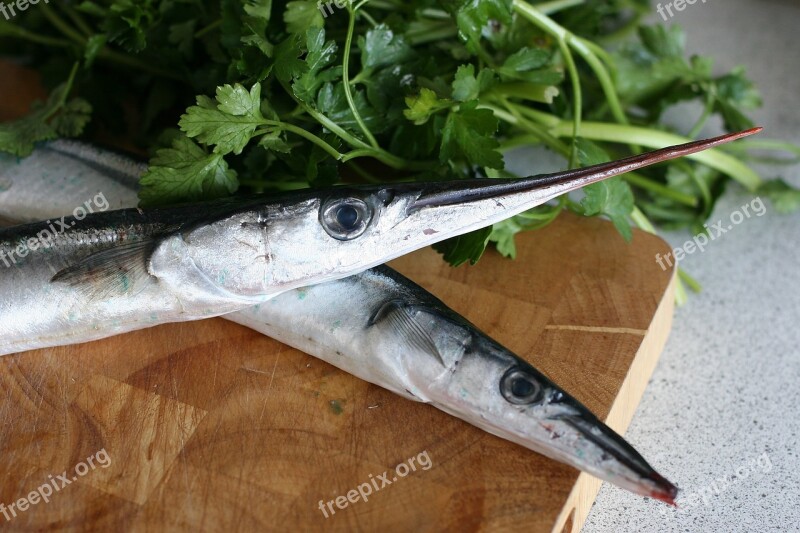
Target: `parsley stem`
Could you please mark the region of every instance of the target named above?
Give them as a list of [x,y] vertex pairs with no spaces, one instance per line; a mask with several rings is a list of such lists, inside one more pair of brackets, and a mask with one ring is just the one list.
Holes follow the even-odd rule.
[[64,35],[80,46],[84,46],[86,42],[83,36],[82,36],[62,20],[52,9],[49,5],[45,4],[39,7],[41,11],[51,24]]
[[[183,77],[172,71],[155,67],[146,62],[130,56],[111,50],[106,47],[98,54],[98,58],[112,62],[128,66],[159,76],[183,82],[186,82]],[[50,22],[54,26],[63,34],[82,47],[86,46],[86,39],[68,25],[47,5],[42,5],[41,8],[45,16]]]
[[79,67],[79,63],[74,63],[69,76],[64,85],[64,89],[60,95],[57,103],[43,118],[45,121],[50,119],[54,115],[60,111],[66,103],[66,101],[72,89],[72,86]]
[[31,42],[47,46],[62,47],[68,47],[72,45],[71,41],[36,34],[28,31],[19,26],[8,23],[0,22],[0,28],[2,28],[2,35],[12,37]]
[[366,181],[370,183],[381,183],[381,179],[377,178],[368,172],[359,165],[352,161],[347,162],[348,167],[360,177]]
[[582,117],[582,91],[576,65],[566,42],[560,39],[559,46],[564,56],[565,61],[570,77],[571,83],[573,90],[573,108],[572,131],[572,138],[571,149],[569,157],[569,167],[574,168],[578,166],[578,162],[577,140],[580,134],[581,121]]
[[[643,145],[652,148],[657,148],[691,142],[689,138],[649,128],[609,123],[584,122],[583,127],[583,136],[594,141]],[[724,173],[738,181],[750,191],[755,191],[763,182],[759,175],[742,162],[718,149],[710,149],[705,151],[691,155],[687,157]],[[563,122],[551,129],[550,133],[558,137],[569,136],[569,123]]]
[[75,11],[69,3],[61,2],[58,5],[61,10],[65,12],[70,19],[87,38],[92,36],[94,32],[92,30],[79,14]]
[[414,31],[410,30],[405,35],[407,41],[413,46],[417,46],[431,42],[443,40],[457,36],[458,30],[456,26],[450,21],[436,22],[434,29],[427,28]]
[[714,102],[714,95],[710,90],[706,96],[706,100],[703,112],[687,135],[688,137],[695,138],[699,135],[705,125],[713,112]]
[[570,78],[573,92],[572,144],[569,159],[569,168],[575,168],[578,164],[577,139],[580,133],[582,114],[582,91],[576,65],[569,46],[572,34],[535,8],[523,0],[514,0],[513,5],[516,10],[531,23],[555,38],[557,42]]
[[[516,124],[526,131],[536,136],[549,147],[556,152],[568,158],[570,154],[570,148],[555,137],[551,135],[543,128],[529,121],[522,116],[518,108],[523,106],[517,106],[505,100],[501,101],[514,118]],[[509,120],[503,118],[502,114],[497,116],[509,123]],[[497,115],[498,110],[493,109]]]
[[[321,148],[332,157],[338,161],[340,161],[345,156],[328,143],[319,137],[308,131],[299,127],[284,122],[265,120],[265,124],[270,125],[285,131],[293,133],[308,140]],[[258,135],[268,133],[268,131],[259,130],[254,134]]]
[[707,212],[713,207],[713,198],[708,183],[699,177],[693,166],[682,160],[678,160],[673,163],[691,178],[701,195],[705,206],[704,212],[706,213],[706,216],[710,216],[711,212]]
[[[677,272],[675,292],[675,301],[677,306],[683,306],[688,300],[684,283],[689,286],[690,290],[696,293],[701,292],[702,288],[700,284],[684,270],[678,266]],[[631,218],[636,226],[640,229],[650,234],[657,235],[657,231],[652,223],[647,217],[639,208],[635,206],[631,214]]]
[[683,269],[679,267],[678,272],[679,279],[686,284],[693,293],[699,293],[703,290],[701,284],[697,281]]
[[631,214],[631,218],[637,227],[648,233],[656,235],[657,232],[653,224],[639,208],[638,206],[634,206],[634,208]]
[[350,162],[354,159],[364,157],[368,157],[376,159],[393,168],[400,170],[415,170],[422,171],[429,170],[439,165],[435,162],[419,161],[409,161],[402,159],[382,150],[377,150],[373,148],[365,148],[363,149],[355,149],[343,155],[341,159],[342,162]]
[[218,19],[197,31],[194,35],[194,39],[199,39],[222,25],[222,19]]
[[[791,165],[800,163],[800,146],[787,142],[768,139],[744,139],[732,146],[728,146],[724,147],[725,151],[737,154],[741,157],[747,157],[748,159],[775,164]],[[795,155],[792,159],[782,158],[784,159],[761,157],[747,154],[747,150],[759,150],[782,151]]]
[[358,153],[357,157],[368,155],[395,169],[424,170],[430,169],[434,164],[430,162],[409,161],[394,155],[380,148],[375,148],[354,136],[349,133],[340,126],[323,114],[297,99],[289,86],[285,83],[281,81],[281,85],[286,93],[312,117],[322,126],[338,136],[354,148],[365,150]]
[[622,176],[625,181],[632,185],[669,199],[686,206],[696,208],[698,204],[697,198],[693,196],[674,190],[660,183],[638,173],[630,172]]
[[187,79],[176,72],[156,67],[149,63],[128,55],[117,52],[106,47],[98,53],[98,58],[110,62],[132,67],[144,72],[154,75],[184,83]]
[[374,28],[374,27],[378,26],[378,22],[370,15],[366,12],[366,11],[363,10],[359,11],[359,15],[366,19],[369,24]]
[[355,26],[356,10],[352,9],[348,9],[349,21],[343,56],[343,84],[345,95],[352,113],[357,123],[372,147],[378,149],[379,145],[377,141],[369,129],[364,122],[355,104],[352,94],[352,89],[350,85],[349,72],[349,67],[350,57]]
[[[557,39],[561,48],[563,49],[563,43],[576,52],[591,68],[600,84],[611,112],[617,122],[628,125],[629,121],[621,105],[615,86],[609,73],[598,56],[602,57],[610,66],[609,55],[596,45],[576,36],[563,27],[523,0],[513,0],[514,8],[524,17],[537,26]],[[630,147],[635,154],[642,150],[634,144]],[[573,77],[574,61],[573,67],[570,71],[570,76]],[[573,80],[573,89],[576,84]]]
[[581,38],[573,37],[570,41],[574,50],[582,57],[594,72],[600,84],[605,96],[611,112],[617,122],[624,124],[629,124],[628,119],[621,105],[613,82],[607,70],[592,49],[593,45],[591,45]]
[[535,4],[535,7],[542,13],[548,15],[564,10],[581,5],[586,3],[586,0],[552,0],[552,1]]

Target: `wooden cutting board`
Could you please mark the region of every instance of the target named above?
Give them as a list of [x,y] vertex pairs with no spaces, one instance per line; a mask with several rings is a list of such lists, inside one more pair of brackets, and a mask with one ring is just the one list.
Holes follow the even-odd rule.
[[[73,476],[75,467],[100,450],[106,450],[111,466],[97,465],[72,483],[8,521],[0,514],[0,526],[17,529],[162,530],[301,530],[428,531],[523,527],[529,531],[579,531],[600,485],[598,480],[488,434],[431,407],[408,401],[268,338],[219,318],[195,323],[168,325],[83,345],[42,350],[0,358],[0,463],[3,473],[0,501],[7,506],[66,471]],[[449,268],[429,249],[398,260],[392,264],[548,375],[621,433],[627,428],[668,335],[673,308],[673,276],[660,270],[653,257],[669,249],[661,239],[637,231],[632,245],[625,244],[609,223],[563,215],[551,227],[519,238],[519,259],[510,262],[491,252],[475,267]],[[397,466],[413,456],[420,467],[373,494],[325,517],[319,506],[388,472],[390,482]]]
[[[169,325],[88,344],[44,350],[0,358],[0,469],[0,529],[229,531],[298,530],[429,531],[524,527],[528,531],[578,532],[600,487],[600,481],[481,431],[431,407],[408,401],[261,335],[221,319]],[[669,333],[674,301],[673,271],[663,272],[653,258],[670,250],[662,240],[637,230],[632,244],[626,244],[608,222],[565,215],[546,229],[519,237],[519,259],[510,262],[491,252],[475,267],[449,268],[429,249],[393,262],[395,266],[564,387],[620,433],[627,428]],[[0,67],[0,117],[18,116],[22,103],[3,99],[20,79],[7,65]],[[367,501],[346,502],[348,492],[376,481]],[[58,487],[46,502],[29,493],[47,484]],[[319,502],[337,501],[347,508],[323,512]],[[417,466],[404,477],[395,473],[412,458]]]

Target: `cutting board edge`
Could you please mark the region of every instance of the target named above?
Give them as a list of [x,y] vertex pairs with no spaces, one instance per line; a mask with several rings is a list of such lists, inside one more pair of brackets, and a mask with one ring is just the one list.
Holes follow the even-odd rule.
[[[675,295],[677,280],[677,269],[673,274],[651,323],[616,397],[605,421],[611,428],[623,435],[627,430],[665,347],[672,325],[675,306]],[[603,482],[588,474],[581,472],[552,529],[552,533],[580,533]]]

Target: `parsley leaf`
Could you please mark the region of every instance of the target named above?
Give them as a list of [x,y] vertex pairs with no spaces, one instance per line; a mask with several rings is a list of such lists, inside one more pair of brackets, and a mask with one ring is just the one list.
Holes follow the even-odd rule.
[[452,84],[453,90],[453,98],[458,101],[463,102],[479,99],[480,95],[495,85],[497,81],[493,70],[487,68],[480,71],[477,77],[475,75],[475,68],[473,64],[459,66],[455,78]]
[[406,97],[405,101],[408,108],[404,112],[405,117],[416,125],[421,125],[426,123],[433,114],[441,110],[449,108],[452,104],[448,101],[439,99],[435,91],[428,88],[422,88],[419,95]]
[[361,59],[363,67],[370,69],[403,63],[413,56],[413,51],[402,36],[396,35],[386,24],[381,24],[367,31],[366,37],[359,37],[359,47],[361,51]]
[[477,263],[484,253],[490,237],[492,233],[492,226],[485,228],[443,241],[434,245],[434,249],[443,255],[443,259],[455,267],[462,265],[468,261],[473,265]]
[[166,205],[173,203],[219,198],[235,193],[238,188],[237,173],[229,168],[222,155],[215,153],[209,154],[191,140],[180,135],[172,142],[172,147],[158,150],[151,161],[149,169],[141,179],[139,196],[144,206]]
[[459,110],[451,111],[444,126],[440,156],[442,162],[453,159],[464,159],[473,165],[496,169],[500,169],[504,167],[503,157],[497,149],[500,145],[494,136],[499,126],[499,121],[489,109],[476,109],[474,105],[463,104]]
[[[616,177],[593,184],[583,188],[585,195],[581,201],[579,207],[574,207],[574,211],[585,216],[591,216],[604,215],[608,217],[626,241],[632,241],[632,231],[629,219],[634,207],[634,197],[629,185],[620,177]],[[611,160],[607,153],[594,143],[580,137],[577,142],[580,162],[584,166],[588,166],[607,162]]]
[[188,136],[208,145],[213,145],[215,153],[223,155],[230,153],[240,154],[250,141],[258,127],[266,123],[261,111],[261,84],[255,83],[249,93],[241,84],[221,86],[217,90],[216,101],[204,96],[197,97],[197,106],[190,107],[180,120],[180,127]]
[[341,77],[341,67],[334,67],[327,70],[323,70],[334,62],[338,48],[337,44],[332,40],[326,41],[325,29],[309,29],[306,36],[307,55],[305,61],[307,68],[303,74],[298,77],[292,86],[293,91],[299,100],[308,103],[314,102],[320,88],[327,82],[332,81]]
[[51,94],[46,102],[34,104],[32,111],[27,117],[14,121],[0,124],[0,151],[7,152],[20,157],[25,157],[33,151],[35,143],[61,137],[75,137],[81,134],[91,117],[92,108],[90,104],[84,100],[79,98],[67,101],[77,69],[76,63],[67,82],[57,87]]
[[288,33],[304,34],[308,30],[314,28],[321,28],[325,25],[321,10],[318,7],[316,2],[309,0],[295,0],[287,3],[284,15],[284,20]]
[[473,52],[478,52],[481,48],[480,42],[484,29],[488,27],[491,21],[496,21],[506,24],[510,24],[512,20],[512,0],[448,0],[443,2],[448,10],[455,15],[461,38],[465,41],[468,49]]
[[279,43],[274,52],[274,71],[278,80],[282,82],[288,82],[294,78],[300,77],[303,74],[308,71],[308,64],[299,58],[303,54],[302,45],[302,37],[299,35],[293,35]]

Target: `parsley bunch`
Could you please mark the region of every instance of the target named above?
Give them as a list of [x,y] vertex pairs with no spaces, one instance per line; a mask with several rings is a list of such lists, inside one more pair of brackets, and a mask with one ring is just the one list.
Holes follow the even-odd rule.
[[[563,157],[565,167],[588,165],[696,138],[711,117],[720,116],[727,132],[753,126],[745,113],[761,104],[758,92],[742,68],[714,77],[710,58],[686,57],[681,29],[640,25],[649,8],[647,0],[356,0],[335,2],[303,0],[62,0],[55,4],[40,4],[12,23],[0,21],[0,52],[28,60],[51,86],[66,80],[47,104],[21,121],[0,125],[0,150],[25,156],[39,140],[82,134],[91,116],[88,134],[123,133],[154,152],[149,171],[140,184],[143,204],[154,205],[227,196],[242,191],[273,191],[354,182],[514,177],[504,166],[504,153],[519,146],[539,146]],[[607,215],[627,240],[633,223],[651,231],[654,223],[702,231],[718,197],[731,180],[773,199],[783,211],[800,206],[800,193],[779,180],[764,182],[746,163],[753,148],[788,151],[797,162],[798,148],[778,141],[752,140],[587,187],[580,201],[567,198],[439,246],[449,263],[476,262],[490,241],[506,256],[515,256],[514,237],[520,231],[543,227],[565,209],[587,216]],[[690,131],[677,134],[661,121],[665,109],[688,100],[702,103],[704,111]]]

